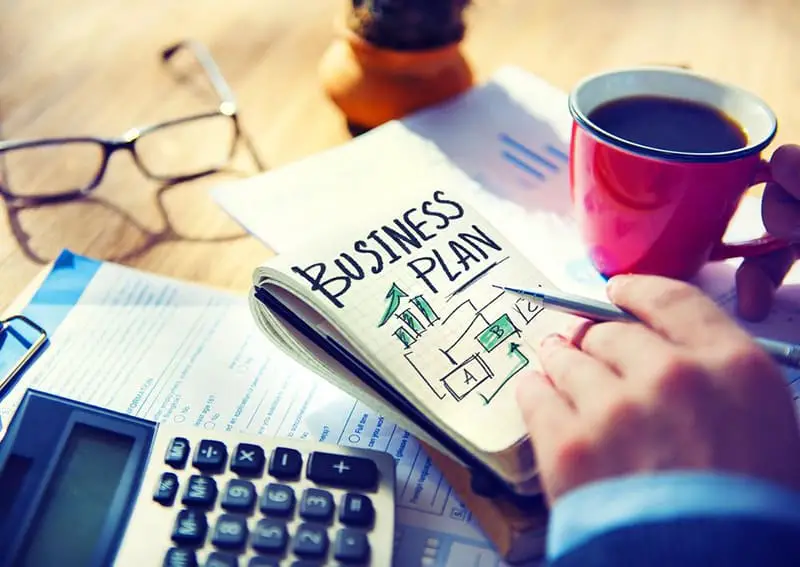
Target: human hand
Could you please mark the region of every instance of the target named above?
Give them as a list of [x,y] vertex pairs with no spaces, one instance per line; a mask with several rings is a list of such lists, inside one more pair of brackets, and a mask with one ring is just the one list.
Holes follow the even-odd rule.
[[654,276],[619,276],[611,280],[607,293],[612,302],[640,318],[644,324],[623,322],[585,323],[567,337],[549,337],[538,350],[544,373],[530,373],[519,381],[518,402],[532,441],[544,490],[551,504],[563,494],[586,483],[623,475],[682,469],[716,470],[755,476],[800,489],[800,431],[789,391],[781,370],[764,351],[711,300],[689,284]]
[[800,256],[800,145],[785,145],[778,148],[771,157],[770,166],[773,182],[766,185],[762,199],[762,218],[768,233],[798,244],[789,248],[761,256],[747,259],[741,264],[736,275],[736,281],[739,313],[743,318],[754,321],[762,320],[767,316],[772,306],[774,294],[792,265]]

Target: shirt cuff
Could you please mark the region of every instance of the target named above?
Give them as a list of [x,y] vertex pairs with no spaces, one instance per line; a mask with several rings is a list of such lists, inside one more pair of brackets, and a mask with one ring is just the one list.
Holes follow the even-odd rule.
[[704,472],[671,472],[665,473],[627,476],[591,483],[567,493],[557,501],[551,512],[547,541],[547,558],[554,560],[603,533],[637,524],[668,521],[677,518],[687,518],[727,516],[744,517],[800,524],[800,494],[767,481],[738,475]]

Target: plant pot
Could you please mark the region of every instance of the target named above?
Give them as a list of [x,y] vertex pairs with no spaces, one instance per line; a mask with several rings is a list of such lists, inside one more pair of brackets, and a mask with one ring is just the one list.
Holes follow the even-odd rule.
[[391,120],[400,118],[422,108],[442,102],[469,89],[474,83],[473,72],[461,49],[461,41],[432,49],[418,50],[399,50],[377,47],[349,29],[340,28],[341,32],[328,48],[320,63],[319,74],[325,92],[341,110],[350,124],[367,130]]

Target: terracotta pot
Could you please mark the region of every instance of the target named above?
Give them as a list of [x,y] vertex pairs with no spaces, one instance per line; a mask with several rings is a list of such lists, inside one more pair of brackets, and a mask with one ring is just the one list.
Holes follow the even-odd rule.
[[333,102],[342,110],[349,123],[365,128],[372,128],[430,105],[444,101],[467,90],[473,85],[474,79],[471,67],[462,52],[460,42],[431,50],[403,51],[380,48],[368,42],[349,29],[344,29],[327,50],[320,63],[319,72],[324,89]]

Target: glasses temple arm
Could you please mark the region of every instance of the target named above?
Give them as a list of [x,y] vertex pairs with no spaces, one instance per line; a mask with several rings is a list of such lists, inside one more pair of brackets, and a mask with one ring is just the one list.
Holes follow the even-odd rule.
[[203,69],[222,104],[226,104],[233,105],[235,112],[236,106],[236,100],[234,95],[217,64],[205,46],[200,43],[193,40],[186,40],[166,48],[162,53],[162,61],[167,62],[182,48],[187,49],[192,53]]

